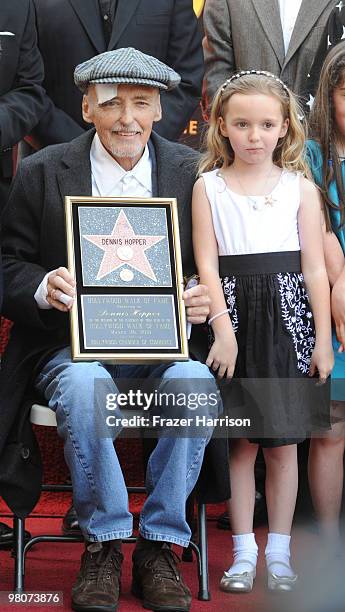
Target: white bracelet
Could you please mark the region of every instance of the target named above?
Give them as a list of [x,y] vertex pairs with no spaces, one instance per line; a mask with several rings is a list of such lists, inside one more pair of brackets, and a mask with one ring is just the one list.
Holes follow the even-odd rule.
[[208,321],[208,325],[212,325],[210,324],[216,319],[220,317],[225,314],[229,313],[230,311],[230,309],[225,309],[227,310],[224,310],[211,317]]

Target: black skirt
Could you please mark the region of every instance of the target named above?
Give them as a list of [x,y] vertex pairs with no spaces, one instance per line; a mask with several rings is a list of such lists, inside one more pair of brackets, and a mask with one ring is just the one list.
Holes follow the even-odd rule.
[[238,344],[238,355],[232,383],[223,387],[222,393],[226,413],[249,418],[251,424],[247,435],[242,436],[265,447],[278,446],[300,442],[314,430],[329,427],[329,384],[317,385],[317,379],[309,377],[310,360],[315,343],[315,331],[312,313],[302,275],[299,251],[266,253],[250,255],[219,256],[220,275],[227,306]]

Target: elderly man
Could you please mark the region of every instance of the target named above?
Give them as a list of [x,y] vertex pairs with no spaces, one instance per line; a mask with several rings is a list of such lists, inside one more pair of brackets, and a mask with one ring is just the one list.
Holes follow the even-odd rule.
[[[52,146],[24,160],[19,168],[6,212],[4,248],[4,267],[5,281],[4,312],[16,322],[5,359],[0,394],[8,400],[7,412],[15,413],[10,400],[10,390],[15,380],[28,381],[33,365],[35,369],[35,386],[56,412],[59,433],[64,439],[66,459],[71,472],[75,505],[80,525],[86,541],[79,574],[72,593],[72,605],[75,610],[115,610],[119,596],[122,555],[120,551],[121,539],[131,535],[132,523],[124,481],[112,439],[95,434],[95,379],[110,393],[117,393],[116,381],[122,378],[159,378],[165,392],[174,391],[176,379],[183,380],[184,390],[195,391],[195,378],[201,391],[216,391],[215,383],[206,366],[196,361],[145,366],[104,366],[97,362],[77,363],[71,361],[68,332],[68,307],[60,300],[62,293],[74,298],[75,283],[65,266],[66,259],[63,200],[65,195],[123,196],[150,197],[177,197],[184,273],[188,275],[193,269],[190,202],[198,155],[189,148],[169,142],[152,132],[153,123],[161,118],[160,91],[171,89],[179,83],[179,75],[156,59],[130,48],[100,54],[75,69],[75,81],[83,93],[83,118],[96,127],[69,143]],[[148,463],[147,482],[148,496],[141,513],[139,538],[133,556],[133,593],[142,598],[145,607],[155,610],[189,610],[192,597],[178,570],[176,554],[170,548],[171,543],[188,546],[190,530],[185,518],[185,503],[198,478],[206,445],[212,432],[208,430],[195,437],[160,437]],[[195,323],[204,321],[208,312],[207,287],[199,286],[184,292],[188,320]],[[19,357],[20,361],[11,379],[11,366]],[[168,406],[165,410],[172,416],[174,407]],[[218,398],[215,413],[222,409]],[[186,416],[189,408],[182,407]]]

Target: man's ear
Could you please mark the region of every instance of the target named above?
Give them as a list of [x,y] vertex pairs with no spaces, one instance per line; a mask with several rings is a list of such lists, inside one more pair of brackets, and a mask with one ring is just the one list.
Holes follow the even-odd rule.
[[160,96],[159,94],[157,102],[156,111],[154,118],[154,122],[160,121],[162,117],[162,110],[161,105]]
[[82,115],[85,122],[93,124],[93,104],[91,100],[90,101],[89,96],[88,94],[84,94],[82,101]]

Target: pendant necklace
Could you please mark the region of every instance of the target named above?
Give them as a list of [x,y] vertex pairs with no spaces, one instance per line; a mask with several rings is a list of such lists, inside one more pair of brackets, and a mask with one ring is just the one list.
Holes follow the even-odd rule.
[[[233,171],[236,179],[242,191],[244,196],[246,197],[248,202],[254,210],[261,210],[261,207],[256,198],[247,194],[244,188],[240,179],[235,171]],[[268,195],[258,196],[256,197],[264,197],[264,207],[273,207],[277,201],[272,194],[273,189]],[[272,175],[273,170],[275,166],[272,165],[266,178],[262,190],[265,192],[268,182]]]

